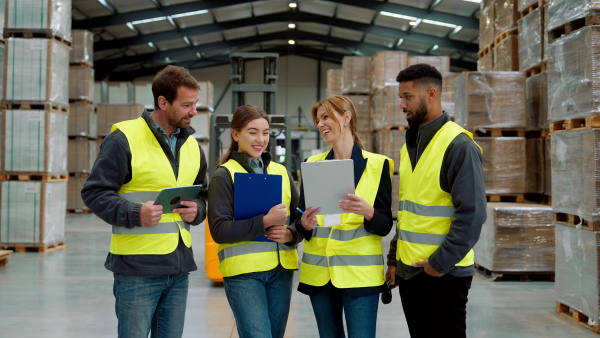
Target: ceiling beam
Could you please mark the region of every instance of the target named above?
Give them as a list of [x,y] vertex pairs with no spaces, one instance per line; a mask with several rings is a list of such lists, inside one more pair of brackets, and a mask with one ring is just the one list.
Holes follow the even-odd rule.
[[357,7],[374,10],[379,12],[383,11],[405,15],[414,17],[442,22],[477,30],[479,29],[479,23],[477,19],[470,17],[461,16],[438,12],[430,12],[426,9],[380,1],[366,0],[335,0],[334,2]]
[[[107,80],[111,81],[132,81],[136,78],[143,76],[154,75],[167,66],[167,64],[150,67],[145,67],[137,69],[111,73]],[[198,60],[175,63],[171,63],[168,65],[174,65],[186,68],[187,69],[195,69],[212,67],[230,63],[229,56],[206,60]],[[105,80],[96,78],[96,81],[100,81]]]
[[338,19],[333,19],[330,17],[302,12],[294,13],[286,12],[224,22],[205,25],[182,29],[178,32],[172,31],[142,35],[115,40],[104,41],[100,41],[94,44],[94,50],[99,51],[122,48],[154,42],[173,40],[183,38],[183,36],[192,36],[205,34],[248,26],[274,22],[298,22],[317,23],[355,30],[371,34],[392,38],[396,40],[401,38],[407,41],[430,44],[452,49],[459,49],[476,53],[478,50],[478,45],[424,34],[412,33],[386,27],[360,23],[354,21]]
[[163,6],[160,8],[154,8],[130,12],[124,13],[120,13],[83,20],[74,20],[72,23],[72,29],[86,29],[90,30],[96,28],[124,24],[128,22],[184,13],[203,10],[209,10],[217,8],[235,5],[253,1],[241,0],[205,0],[201,1],[197,1],[181,4],[169,6]]

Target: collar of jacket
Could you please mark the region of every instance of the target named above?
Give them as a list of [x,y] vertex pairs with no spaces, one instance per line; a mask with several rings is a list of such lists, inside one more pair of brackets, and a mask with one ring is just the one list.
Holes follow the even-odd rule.
[[417,126],[409,122],[410,127],[407,131],[407,141],[410,145],[414,146],[418,146],[418,151],[421,152],[425,149],[431,140],[443,125],[449,121],[450,121],[449,115],[445,112],[435,119],[425,124]]
[[[245,152],[232,152],[229,158],[234,160],[240,164],[248,173],[254,173],[254,171],[250,166],[247,160],[246,161],[247,156]],[[261,155],[264,167],[263,166],[264,173],[267,173],[267,169],[269,164],[270,164],[272,158],[269,152],[263,152]]]
[[[351,158],[354,162],[354,177],[355,187],[357,186],[364,171],[366,167],[367,159],[363,157],[362,153],[362,149],[355,143],[354,143],[352,151]],[[334,151],[333,149],[327,154],[326,160],[334,160]]]
[[[156,130],[153,128],[152,123],[150,116],[150,114],[145,108],[143,114],[142,112],[142,117],[148,125],[154,134],[160,136],[160,139],[162,139],[162,135]],[[187,128],[180,128],[179,140],[180,139],[186,140],[188,136],[192,135],[195,133],[195,129],[191,126]]]

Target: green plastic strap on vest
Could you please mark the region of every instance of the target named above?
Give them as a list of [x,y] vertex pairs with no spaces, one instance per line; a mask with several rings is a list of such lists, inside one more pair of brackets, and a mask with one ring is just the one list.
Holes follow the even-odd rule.
[[319,266],[323,267],[336,266],[360,266],[383,265],[384,261],[382,255],[337,255],[329,257],[329,260],[324,256],[315,255],[306,253],[303,254],[302,262],[311,265]]
[[446,235],[435,234],[425,233],[420,233],[403,230],[400,230],[399,235],[400,239],[403,241],[416,244],[423,244],[440,246],[444,241],[446,239]]
[[177,233],[179,232],[179,226],[174,222],[167,222],[163,223],[160,223],[155,226],[137,226],[130,229],[123,226],[112,226],[112,233],[116,235],[137,235],[154,234]]
[[279,246],[273,245],[268,245],[273,243],[267,242],[258,242],[256,243],[251,243],[238,245],[225,248],[218,252],[218,256],[221,262],[222,261],[227,258],[249,254],[261,253],[276,252]]
[[452,206],[428,206],[416,203],[408,200],[399,201],[399,211],[407,211],[417,215],[431,217],[454,217],[455,213],[455,208]]

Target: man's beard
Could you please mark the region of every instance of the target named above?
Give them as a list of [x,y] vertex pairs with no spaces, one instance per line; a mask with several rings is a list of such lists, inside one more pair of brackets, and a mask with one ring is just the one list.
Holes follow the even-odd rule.
[[428,110],[426,104],[425,99],[422,99],[418,107],[412,114],[413,115],[411,121],[408,122],[413,125],[421,125],[425,119],[428,113]]

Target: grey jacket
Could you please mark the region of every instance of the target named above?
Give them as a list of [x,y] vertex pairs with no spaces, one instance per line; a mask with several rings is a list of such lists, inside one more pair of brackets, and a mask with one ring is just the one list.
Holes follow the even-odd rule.
[[[82,198],[91,211],[106,222],[114,226],[122,226],[128,228],[140,226],[140,213],[141,205],[130,202],[118,196],[117,192],[123,184],[131,181],[132,177],[131,159],[132,155],[127,138],[124,133],[119,130],[115,130],[104,139],[101,145],[99,154],[81,192]],[[149,275],[160,275],[186,273],[197,269],[193,256],[192,249],[185,246],[180,238],[179,245],[175,251],[165,255],[116,255],[109,253],[104,266],[109,270],[119,274],[144,276]],[[176,177],[180,166],[185,165],[187,159],[175,157],[163,137],[152,126],[148,111],[143,111],[142,118],[146,121],[159,143],[165,155],[169,160]],[[195,201],[198,206],[198,214],[192,225],[199,225],[206,217],[206,203],[205,196],[199,196]],[[200,169],[193,184],[206,184],[206,174],[207,164],[205,156],[200,147],[201,157]],[[186,140],[196,131],[191,128],[181,129],[176,146],[176,154]]]
[[[432,267],[438,272],[459,277],[474,276],[474,265],[463,267],[455,266],[473,247],[479,239],[482,225],[486,219],[486,196],[483,178],[482,155],[476,144],[466,134],[461,134],[452,141],[445,152],[440,175],[440,186],[443,191],[450,193],[455,209],[455,218],[443,243],[428,259]],[[406,134],[406,145],[413,170],[431,140],[441,127],[451,119],[446,112],[439,117],[423,125],[411,125]],[[396,260],[397,233],[391,242],[387,265],[397,265],[397,275],[403,278],[408,279],[422,272],[424,268],[415,268]]]

